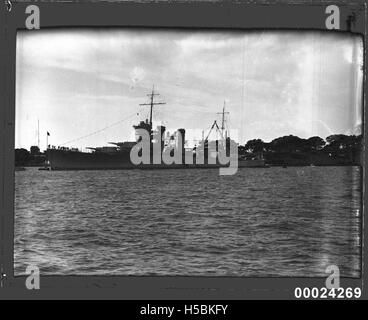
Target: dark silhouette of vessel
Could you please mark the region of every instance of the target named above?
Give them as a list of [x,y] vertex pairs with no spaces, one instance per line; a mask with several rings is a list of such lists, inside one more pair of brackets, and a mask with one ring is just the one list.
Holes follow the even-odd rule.
[[[229,162],[224,164],[218,159],[218,153],[212,153],[208,145],[216,145],[216,150],[222,150],[226,155],[230,157],[230,144],[235,144],[237,149],[237,144],[227,136],[227,132],[224,127],[225,106],[222,112],[222,124],[221,129],[215,120],[206,138],[202,139],[201,143],[193,148],[185,148],[185,129],[178,129],[176,133],[170,137],[168,141],[161,139],[157,142],[157,137],[164,137],[166,128],[163,126],[158,126],[155,131],[152,124],[153,106],[166,103],[160,102],[155,102],[154,98],[159,95],[153,90],[148,95],[150,99],[149,103],[140,104],[150,107],[150,117],[134,126],[136,133],[136,141],[116,142],[110,142],[111,146],[89,148],[92,152],[83,152],[75,148],[57,147],[48,147],[46,153],[46,167],[42,170],[107,170],[138,169],[173,169],[196,168],[216,168],[229,166]],[[149,134],[150,154],[150,159],[149,163],[134,164],[131,160],[131,150],[142,140],[137,132],[143,129]],[[153,160],[153,151],[155,148],[161,150],[162,154],[168,148],[178,151],[180,149],[181,161],[174,163],[168,164],[163,161],[158,162]],[[261,158],[255,159],[244,159],[238,158],[237,167],[266,167],[265,160]],[[209,141],[209,136],[212,130],[216,130],[220,133],[221,139],[214,141]],[[188,159],[192,159],[192,161],[185,161]]]

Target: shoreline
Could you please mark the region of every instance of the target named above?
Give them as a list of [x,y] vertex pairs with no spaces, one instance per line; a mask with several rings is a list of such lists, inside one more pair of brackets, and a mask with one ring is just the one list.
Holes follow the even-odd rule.
[[[106,171],[110,170],[115,171],[119,170],[123,171],[128,170],[181,170],[186,170],[190,169],[192,170],[209,169],[213,169],[226,168],[226,166],[206,166],[202,167],[196,166],[186,166],[148,167],[137,167],[115,168],[58,168],[50,169],[40,166],[14,166],[15,171],[25,171],[31,168],[37,168],[41,171],[95,171]],[[282,168],[286,169],[290,167],[291,168],[312,167],[363,167],[359,164],[338,164],[306,165],[277,165],[267,164],[269,165],[262,166],[236,167],[239,169],[261,169],[278,168]]]

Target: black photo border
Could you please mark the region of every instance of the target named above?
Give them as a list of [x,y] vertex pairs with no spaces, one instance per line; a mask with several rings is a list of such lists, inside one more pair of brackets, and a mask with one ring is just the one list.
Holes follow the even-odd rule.
[[[327,32],[352,32],[361,35],[364,39],[364,53],[367,33],[367,13],[365,1],[290,1],[284,0],[272,1],[160,1],[77,1],[73,2],[59,1],[12,1],[8,3],[2,1],[0,11],[1,75],[0,84],[0,249],[1,284],[0,291],[0,300],[16,298],[27,299],[128,299],[209,299],[213,300],[234,299],[294,299],[294,288],[299,287],[325,287],[325,278],[310,278],[274,277],[268,278],[160,276],[43,276],[41,269],[40,290],[27,290],[25,286],[25,276],[14,276],[14,169],[16,37],[17,31],[25,30],[26,10],[27,5],[36,4],[40,9],[40,20],[41,30],[46,28],[123,27],[167,28],[237,29],[250,30],[326,30],[326,6],[337,5],[340,9],[340,30],[331,30]],[[363,235],[367,217],[364,211],[367,201],[365,193],[367,182],[365,178],[366,166],[366,154],[364,151],[363,172],[363,203],[361,244],[362,250],[362,273],[360,279],[341,278],[341,287],[362,287],[362,298],[368,298],[368,294],[365,285],[367,281],[367,238]],[[364,141],[367,141],[367,115],[365,109],[367,86],[366,78],[367,58],[364,54],[364,82],[363,131]],[[356,18],[354,25],[349,25],[347,18],[354,14]],[[37,30],[30,30],[26,32],[37,32]]]

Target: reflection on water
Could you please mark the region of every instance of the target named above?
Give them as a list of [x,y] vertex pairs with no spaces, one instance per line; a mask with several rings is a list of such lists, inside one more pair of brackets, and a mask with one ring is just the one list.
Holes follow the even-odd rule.
[[242,168],[235,176],[219,176],[216,169],[191,170],[117,171],[82,171],[50,172],[29,168],[25,171],[16,173],[15,212],[15,275],[23,274],[28,264],[39,265],[42,274],[151,275],[278,276],[325,276],[325,266],[332,264],[338,265],[342,276],[360,277],[360,229],[361,173],[358,167],[291,167],[286,168]]

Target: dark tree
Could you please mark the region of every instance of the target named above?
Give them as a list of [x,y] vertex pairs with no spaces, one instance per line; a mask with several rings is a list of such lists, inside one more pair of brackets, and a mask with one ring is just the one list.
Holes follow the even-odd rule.
[[360,163],[361,159],[362,141],[362,135],[357,136],[353,135],[349,136],[341,134],[337,135],[332,135],[326,138],[326,140],[328,143],[323,150],[324,152],[329,154],[329,156],[335,159],[339,159],[346,163]]
[[335,153],[341,153],[350,151],[353,149],[357,142],[357,137],[355,136],[349,136],[341,134],[337,134],[339,135],[331,135],[326,138],[326,140],[328,144],[325,148],[327,151]]
[[305,151],[307,144],[306,145],[306,140],[298,137],[297,136],[289,135],[290,136],[285,136],[275,139],[270,143],[270,147],[272,151],[280,153],[293,153]]
[[250,140],[245,144],[244,149],[246,152],[253,153],[257,153],[265,151],[265,143],[260,139],[252,139],[254,140]]
[[40,154],[40,150],[38,146],[31,146],[30,151],[31,155],[36,155]]
[[27,164],[30,159],[30,154],[28,150],[22,148],[20,149],[15,149],[15,166],[22,166],[27,165]]
[[326,140],[329,145],[334,145],[339,146],[345,144],[347,141],[348,136],[341,134],[334,134],[336,135],[331,135],[326,138]]
[[311,151],[317,151],[321,150],[325,146],[326,142],[321,138],[317,136],[315,136],[308,139],[307,140],[307,144]]

